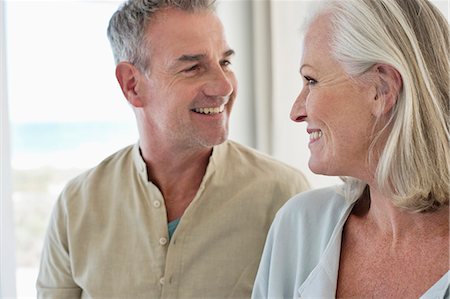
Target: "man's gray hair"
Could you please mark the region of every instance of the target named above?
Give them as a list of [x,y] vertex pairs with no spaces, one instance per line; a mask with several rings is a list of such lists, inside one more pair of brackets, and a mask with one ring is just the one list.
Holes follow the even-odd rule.
[[111,17],[107,31],[107,35],[111,45],[116,66],[120,61],[126,61],[131,63],[137,67],[141,72],[146,72],[149,65],[149,42],[145,35],[147,26],[156,12],[166,8],[175,8],[183,11],[192,12],[204,10],[215,11],[215,0],[129,0],[122,4],[119,8]]

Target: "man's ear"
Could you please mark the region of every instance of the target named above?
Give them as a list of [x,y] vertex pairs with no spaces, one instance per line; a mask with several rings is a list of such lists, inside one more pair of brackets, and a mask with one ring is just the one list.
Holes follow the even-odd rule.
[[399,72],[393,67],[389,65],[385,64],[376,64],[374,67],[376,77],[375,81],[377,85],[376,88],[376,94],[373,100],[373,109],[372,113],[377,117],[381,117],[391,111],[395,104],[397,100],[403,85],[402,78]]
[[128,102],[133,106],[137,108],[143,107],[143,103],[139,93],[138,92],[138,85],[141,78],[141,74],[137,68],[133,65],[127,62],[120,62],[116,67],[116,77],[120,85],[122,91]]

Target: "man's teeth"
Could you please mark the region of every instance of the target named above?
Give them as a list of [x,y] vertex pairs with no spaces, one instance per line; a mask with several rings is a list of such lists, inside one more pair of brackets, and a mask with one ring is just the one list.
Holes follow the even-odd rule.
[[204,108],[195,108],[194,111],[198,113],[207,114],[217,114],[223,112],[224,110],[225,105],[224,104],[218,107]]
[[322,137],[323,133],[322,135],[322,131],[313,131],[315,132],[311,132],[310,135],[310,140],[316,140]]

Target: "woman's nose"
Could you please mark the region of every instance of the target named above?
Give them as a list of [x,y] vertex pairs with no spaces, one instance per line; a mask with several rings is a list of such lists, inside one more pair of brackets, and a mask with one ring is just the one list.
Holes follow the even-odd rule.
[[290,116],[291,120],[295,121],[296,122],[303,122],[307,115],[306,112],[306,104],[305,106],[306,101],[307,91],[303,88],[300,93],[297,97],[291,109]]

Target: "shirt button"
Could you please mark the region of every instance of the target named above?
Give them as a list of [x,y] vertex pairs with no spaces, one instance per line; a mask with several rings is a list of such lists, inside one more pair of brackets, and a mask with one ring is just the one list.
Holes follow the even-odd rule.
[[153,201],[153,205],[155,208],[159,208],[161,205],[160,201]]
[[167,238],[162,237],[162,238],[159,239],[159,241],[160,245],[164,245],[163,246],[167,244]]
[[161,279],[160,277],[159,283],[162,285],[164,285],[165,279],[163,276]]

